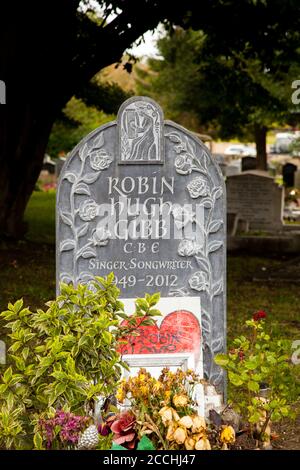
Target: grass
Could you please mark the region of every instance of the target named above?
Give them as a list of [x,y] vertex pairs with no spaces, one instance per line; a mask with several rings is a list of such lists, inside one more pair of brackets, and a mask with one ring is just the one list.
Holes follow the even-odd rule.
[[27,240],[38,243],[55,244],[55,202],[56,192],[52,190],[47,192],[40,191],[34,192],[31,198],[25,214],[25,220],[28,225],[28,231],[26,237]]
[[242,332],[245,320],[250,318],[253,313],[258,310],[265,310],[268,315],[268,320],[274,336],[288,338],[293,340],[300,338],[300,320],[299,315],[300,293],[299,284],[288,283],[272,282],[273,283],[253,282],[252,280],[255,275],[263,269],[269,270],[279,268],[284,261],[279,259],[273,259],[258,257],[252,257],[246,255],[238,256],[228,256],[228,303],[227,307],[228,315],[228,322],[227,324],[229,341]]

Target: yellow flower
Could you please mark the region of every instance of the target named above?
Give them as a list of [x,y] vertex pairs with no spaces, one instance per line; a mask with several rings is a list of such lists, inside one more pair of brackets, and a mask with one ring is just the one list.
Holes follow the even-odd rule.
[[209,440],[205,437],[202,438],[196,442],[195,446],[195,450],[211,450],[211,448]]
[[177,407],[183,407],[187,405],[188,401],[188,397],[184,395],[175,395],[173,398],[173,402],[176,408]]
[[171,407],[164,406],[159,412],[159,414],[161,417],[164,425],[167,425],[174,421],[179,421],[180,418],[179,417],[176,411]]
[[156,380],[153,386],[153,393],[157,393],[158,392],[162,389],[162,385],[161,382],[157,381]]
[[171,395],[171,391],[170,390],[166,390],[164,395],[165,401],[168,401],[169,400]]
[[194,415],[192,419],[193,423],[192,428],[192,433],[198,433],[202,431],[206,428],[206,423],[204,417],[198,415]]
[[172,408],[165,406],[159,412],[159,414],[161,417],[164,425],[170,424],[168,423],[172,422],[173,418]]
[[203,437],[207,437],[206,436],[204,428],[203,431],[199,433],[193,434],[193,436],[192,436],[195,441],[197,441],[203,438]]
[[186,442],[184,442],[186,450],[193,450],[195,447],[195,440],[193,438],[189,437],[184,441]]
[[170,441],[174,440],[174,432],[176,428],[176,427],[173,422],[171,422],[168,427],[167,434],[166,433],[166,438],[169,442]]
[[177,444],[183,444],[185,441],[187,437],[187,433],[186,429],[182,427],[179,427],[175,430],[174,435],[174,440],[175,440]]
[[144,382],[146,378],[147,377],[143,374],[140,374],[138,377],[140,382]]
[[221,432],[220,437],[220,441],[223,443],[227,444],[231,444],[235,442],[235,432],[232,426],[225,426]]
[[181,419],[180,418],[175,409],[172,408],[172,411],[173,419],[176,423],[177,422]]
[[178,424],[186,428],[191,428],[193,425],[193,421],[191,417],[189,416],[185,416],[180,419]]
[[148,386],[144,385],[140,387],[140,391],[141,395],[146,396],[150,395],[149,394],[149,390]]
[[116,399],[121,403],[123,402],[126,396],[126,388],[125,390],[126,380],[123,379],[120,386],[118,387],[116,395]]

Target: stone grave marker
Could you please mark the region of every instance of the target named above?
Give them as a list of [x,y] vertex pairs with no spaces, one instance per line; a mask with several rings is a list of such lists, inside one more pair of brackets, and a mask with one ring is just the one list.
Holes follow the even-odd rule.
[[171,121],[164,121],[162,110],[154,101],[146,97],[134,97],[122,104],[116,120],[97,129],[81,141],[70,154],[61,172],[57,192],[57,290],[61,281],[77,284],[89,282],[95,275],[104,276],[113,271],[127,312],[132,311],[134,299],[148,293],[161,292],[159,307],[164,314],[155,327],[146,329],[134,346],[130,345],[124,353],[132,362],[137,357],[140,366],[142,358],[150,366],[156,356],[156,363],[175,360],[190,364],[193,356],[194,368],[212,382],[220,391],[224,391],[224,376],[220,368],[214,364],[213,358],[216,353],[224,351],[226,340],[225,314],[226,310],[226,201],[224,180],[207,147],[193,134]]
[[59,157],[56,159],[55,166],[55,174],[58,179],[60,175],[60,173],[66,160],[66,157]]
[[241,170],[242,172],[256,169],[257,161],[255,157],[248,156],[241,158]]
[[249,222],[249,230],[261,230],[271,232],[282,229],[283,219],[284,197],[283,188],[278,186],[270,175],[266,172],[257,170],[253,170],[234,176],[228,177],[226,182],[227,190],[227,204],[228,212],[236,214],[241,219]]
[[282,170],[283,181],[286,187],[294,187],[294,183],[295,173],[297,170],[297,166],[292,163],[285,163],[287,164],[283,165]]
[[295,172],[294,177],[294,185],[296,189],[300,189],[300,169],[299,169]]
[[225,167],[225,176],[227,177],[236,175],[240,174],[240,170],[238,166],[234,164],[230,163],[232,164],[227,164]]
[[50,174],[55,174],[55,166],[56,166],[54,161],[53,161],[49,155],[45,154],[44,160],[42,168],[43,171],[47,171]]

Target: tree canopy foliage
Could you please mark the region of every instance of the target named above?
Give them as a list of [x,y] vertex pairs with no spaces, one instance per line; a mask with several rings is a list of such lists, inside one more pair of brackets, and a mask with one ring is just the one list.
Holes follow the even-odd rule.
[[[222,47],[218,50],[212,47],[211,37],[203,31],[185,30],[178,28],[158,41],[160,58],[148,60],[149,71],[141,70],[138,88],[141,93],[149,94],[159,101],[169,113],[170,117],[185,121],[187,112],[197,119],[194,125],[197,129],[225,139],[236,137],[243,139],[251,139],[256,140],[259,167],[266,170],[266,131],[274,124],[295,124],[300,115],[292,113],[291,94],[291,86],[296,70],[299,70],[300,56],[299,42],[294,44],[295,51],[286,43],[277,43],[277,50],[271,62],[266,58],[261,49],[255,54],[248,53],[247,48],[242,51],[229,51],[225,54]],[[298,31],[293,31],[293,36],[300,38]]]

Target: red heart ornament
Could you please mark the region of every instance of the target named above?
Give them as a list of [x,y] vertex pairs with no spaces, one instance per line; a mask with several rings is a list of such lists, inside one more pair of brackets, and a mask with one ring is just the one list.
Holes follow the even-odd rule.
[[196,317],[191,312],[184,310],[177,310],[165,316],[160,326],[155,325],[138,327],[138,336],[128,336],[124,338],[128,343],[120,347],[119,351],[122,355],[129,354],[167,354],[185,352],[194,352],[197,358],[199,357],[200,349],[201,331],[199,323]]

